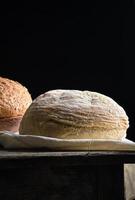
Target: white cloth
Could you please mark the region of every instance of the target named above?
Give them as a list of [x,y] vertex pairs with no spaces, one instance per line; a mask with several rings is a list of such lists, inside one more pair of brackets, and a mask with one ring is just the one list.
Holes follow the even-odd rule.
[[116,140],[92,139],[62,139],[46,137],[42,136],[24,135],[20,135],[17,133],[15,133],[7,131],[0,131],[0,144],[6,149],[12,149],[31,148],[47,148],[55,150],[104,150],[123,151],[135,151],[135,143],[127,139],[119,140],[120,141]]
[[135,200],[135,164],[125,164],[124,167],[124,178],[125,192],[125,196],[126,200]]

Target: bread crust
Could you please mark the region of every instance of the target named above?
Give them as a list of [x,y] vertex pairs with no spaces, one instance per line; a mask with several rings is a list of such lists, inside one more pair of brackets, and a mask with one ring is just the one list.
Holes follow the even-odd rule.
[[19,126],[22,119],[22,116],[18,117],[20,116],[16,117],[10,118],[0,118],[0,131],[10,131],[17,132],[19,130]]
[[91,139],[89,138],[98,139],[121,139],[126,136],[126,131],[129,125],[128,118],[123,108],[120,106],[111,98],[96,92],[87,91],[71,90],[53,90],[45,93],[36,98],[26,112],[21,123],[20,128],[20,134],[24,134],[41,135],[49,137],[61,138],[74,139]]
[[12,117],[23,116],[24,113],[29,106],[32,102],[32,100],[31,96],[28,91],[26,87],[22,86],[21,84],[17,82],[6,78],[0,77],[0,118],[8,118]]

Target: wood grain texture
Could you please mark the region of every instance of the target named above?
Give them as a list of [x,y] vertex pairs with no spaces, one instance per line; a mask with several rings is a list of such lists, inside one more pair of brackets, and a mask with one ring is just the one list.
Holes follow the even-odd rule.
[[18,159],[38,159],[49,160],[50,161],[54,159],[65,160],[63,161],[68,160],[68,162],[72,161],[72,163],[75,162],[75,163],[79,161],[81,165],[82,164],[86,164],[82,161],[86,161],[91,164],[96,162],[96,164],[118,164],[131,163],[135,163],[135,152],[129,152],[125,151],[121,152],[117,151],[61,151],[49,151],[44,149],[40,149],[38,152],[37,149],[27,150],[3,150],[3,148],[1,148],[0,153],[0,162],[1,160]]
[[7,200],[64,200],[91,200],[124,200],[124,192],[123,169],[123,163],[130,162],[132,163],[135,162],[135,152],[108,152],[100,151],[84,152],[86,151],[78,152],[49,152],[39,151],[41,152],[33,151],[8,151],[0,150],[0,199]]
[[[35,166],[31,169],[26,167],[20,171],[16,169],[8,170],[2,170],[0,176],[0,185],[1,189],[0,194],[0,199],[9,200],[9,199],[22,200],[39,200],[37,199],[43,200],[47,199],[48,200],[64,200],[62,199],[69,200],[81,200],[83,199],[87,200],[91,199],[96,200],[97,193],[96,192],[96,181],[94,173],[89,173],[84,167],[80,168],[79,166],[68,166],[64,167],[64,168],[60,166],[50,165],[49,166],[42,162],[42,166]],[[5,188],[7,188],[6,193]]]

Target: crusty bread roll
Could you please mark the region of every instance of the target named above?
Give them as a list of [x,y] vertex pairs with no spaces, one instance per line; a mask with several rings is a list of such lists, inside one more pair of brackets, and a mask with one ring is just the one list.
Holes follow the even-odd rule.
[[15,81],[5,78],[0,77],[0,131],[6,130],[11,131],[18,131],[20,123],[21,120],[26,110],[32,102],[32,100],[31,96],[26,88],[19,83]]
[[129,125],[127,116],[123,108],[120,106],[113,100],[109,97],[95,92],[86,91],[70,90],[53,90],[45,93],[36,98],[31,105],[27,110],[24,116],[20,125],[20,134],[34,135],[38,135],[56,138],[71,139],[113,139],[120,140],[126,136],[126,131]]

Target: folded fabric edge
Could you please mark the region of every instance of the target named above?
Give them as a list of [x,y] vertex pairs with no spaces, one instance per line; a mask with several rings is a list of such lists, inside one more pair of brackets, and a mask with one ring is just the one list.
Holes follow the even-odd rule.
[[4,131],[0,131],[0,136],[4,135],[7,136],[11,137],[24,138],[33,138],[37,139],[35,138],[39,139],[38,138],[50,141],[55,141],[70,142],[82,142],[80,141],[84,142],[89,141],[93,142],[95,141],[99,142],[97,141],[101,142],[99,141],[104,142],[112,142],[121,143],[125,142],[123,143],[128,143],[135,144],[134,142],[126,138],[121,139],[123,140],[106,139],[66,139],[56,138],[43,136],[35,135],[19,135],[19,132]]
[[18,133],[8,132],[10,131],[2,132],[1,130],[0,135],[0,143],[3,147],[7,149],[27,148],[44,148],[60,150],[99,150],[108,151],[106,150],[113,151],[135,151],[135,144],[134,142],[127,139],[120,140],[116,140],[92,139],[65,139],[51,138],[42,136],[24,135],[19,135]]

